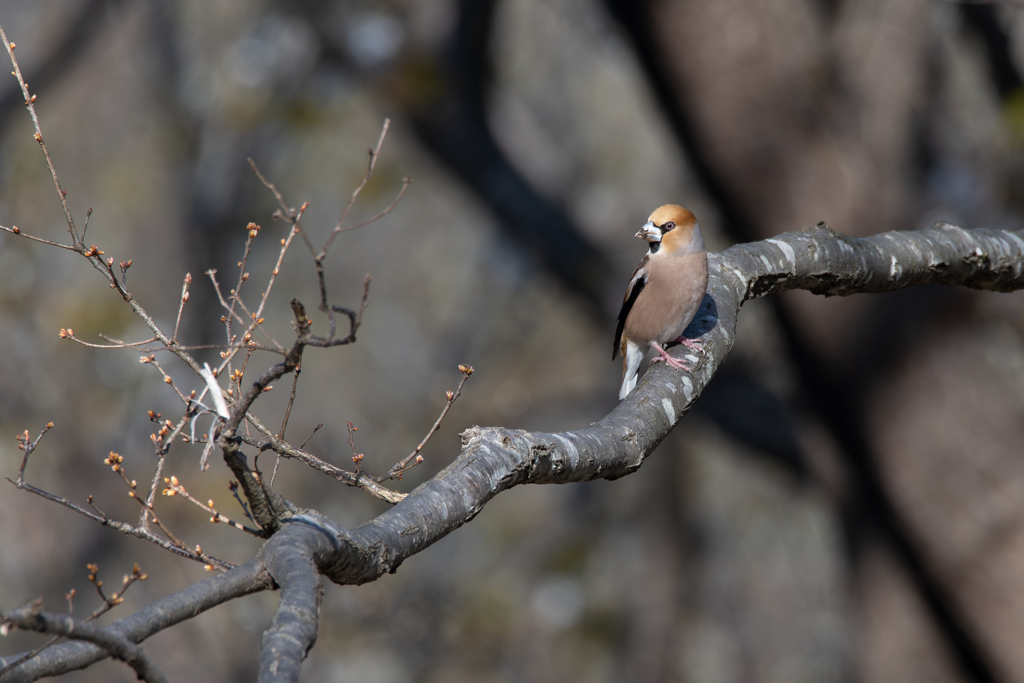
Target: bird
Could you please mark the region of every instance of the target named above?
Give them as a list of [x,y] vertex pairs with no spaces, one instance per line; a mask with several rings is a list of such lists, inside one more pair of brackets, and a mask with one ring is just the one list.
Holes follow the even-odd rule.
[[701,344],[680,336],[698,311],[707,287],[708,277],[707,255],[701,230],[696,218],[692,212],[678,205],[666,204],[656,209],[634,237],[649,241],[649,251],[640,261],[629,282],[618,318],[613,350],[613,361],[620,353],[623,357],[623,379],[618,398],[623,399],[635,388],[640,363],[649,345],[661,355],[651,362],[663,361],[673,368],[691,371],[685,363],[668,355],[664,347],[667,342],[677,341],[694,350],[702,350]]

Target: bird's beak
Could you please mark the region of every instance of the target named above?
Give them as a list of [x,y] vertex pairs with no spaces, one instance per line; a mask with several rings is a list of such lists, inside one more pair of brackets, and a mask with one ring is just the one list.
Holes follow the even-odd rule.
[[640,238],[652,242],[660,242],[662,239],[662,231],[650,221],[642,226],[635,236],[636,238]]

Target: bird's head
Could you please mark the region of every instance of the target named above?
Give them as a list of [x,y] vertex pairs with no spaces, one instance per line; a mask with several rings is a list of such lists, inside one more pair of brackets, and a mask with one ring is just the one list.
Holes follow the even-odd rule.
[[660,250],[664,253],[688,253],[705,250],[701,230],[694,214],[689,210],[675,204],[667,204],[658,208],[651,214],[647,223],[634,236],[650,241],[651,253],[656,253]]

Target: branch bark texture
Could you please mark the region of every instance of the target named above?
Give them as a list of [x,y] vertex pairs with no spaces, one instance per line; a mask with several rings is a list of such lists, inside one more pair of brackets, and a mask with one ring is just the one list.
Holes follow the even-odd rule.
[[[820,224],[812,228],[737,246],[709,256],[710,283],[700,311],[685,334],[701,340],[705,350],[698,355],[681,346],[673,352],[684,355],[695,371],[685,375],[664,365],[653,366],[632,394],[604,418],[583,429],[554,433],[474,427],[462,433],[462,452],[454,462],[383,515],[353,530],[343,529],[313,510],[291,514],[254,560],[223,575],[206,580],[108,627],[135,643],[171,625],[233,597],[279,585],[282,589],[282,604],[264,638],[260,680],[296,680],[301,662],[316,637],[319,587],[317,572],[340,584],[363,584],[397,569],[403,561],[474,518],[492,497],[516,485],[565,483],[618,478],[636,471],[691,407],[733,348],[738,312],[744,302],[784,290],[803,289],[826,296],[887,292],[922,284],[958,285],[1001,292],[1024,289],[1024,231],[967,230],[944,223],[923,231],[892,232],[859,239],[845,237]],[[100,647],[81,643],[70,643],[50,648],[0,680],[26,681],[85,667],[107,655]]]
[[[213,607],[233,599],[274,587],[274,582],[259,561],[255,559],[227,572],[211,577],[182,590],[108,626],[104,630],[117,638],[121,638],[136,644],[169,627],[196,616]],[[76,641],[56,645],[43,651],[39,655],[8,671],[3,670],[6,662],[18,659],[20,654],[0,659],[0,682],[11,683],[36,680],[85,668],[109,656],[106,650],[90,643]]]
[[537,433],[499,428],[473,428],[462,433],[463,453],[435,478],[412,492],[402,503],[368,523],[340,536],[349,551],[339,553],[320,570],[337,583],[362,583],[396,570],[400,563],[473,518],[489,500],[502,491],[520,484],[566,483],[625,476],[638,468],[694,403],[732,349],[739,309],[748,300],[790,289],[803,289],[826,296],[887,292],[922,284],[958,285],[1006,293],[1024,288],[1024,231],[967,230],[944,223],[923,231],[892,232],[861,239],[847,238],[822,224],[808,229],[734,247],[709,256],[710,284],[701,308],[686,334],[691,338],[700,337],[705,349],[699,356],[681,346],[674,353],[685,355],[695,369],[691,376],[660,365],[652,367],[634,392],[606,417],[584,429],[557,433]]

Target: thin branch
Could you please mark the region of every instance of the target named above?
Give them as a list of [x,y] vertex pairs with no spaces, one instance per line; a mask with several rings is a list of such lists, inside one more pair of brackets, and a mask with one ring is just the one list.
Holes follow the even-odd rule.
[[233,481],[229,483],[229,490],[230,492],[242,509],[245,516],[256,525],[256,522],[250,512],[248,506],[240,496],[238,492],[239,485],[237,481]]
[[169,541],[179,548],[187,551],[188,547],[169,530],[156,515],[153,505],[140,497],[137,492],[137,481],[130,479],[127,475],[123,465],[123,457],[112,451],[103,462],[110,466],[113,472],[119,475],[129,489],[129,497],[136,501],[142,506],[144,513],[149,515],[152,521],[164,534]]
[[[232,321],[235,315],[235,305],[239,300],[239,295],[242,285],[248,278],[248,274],[246,268],[248,258],[251,253],[252,244],[260,229],[255,223],[249,222],[247,225],[247,235],[242,258],[238,263],[239,275],[238,282],[235,289],[231,291],[232,297],[231,305],[228,309],[229,313],[224,320],[226,336],[229,344],[233,342],[232,335]],[[218,296],[223,299],[219,291],[218,286]]]
[[16,226],[8,227],[4,226],[0,226],[0,230],[22,237],[29,240],[72,251],[77,253],[79,251],[76,247],[30,235],[23,232]]
[[472,366],[460,365],[461,380],[455,392],[449,390],[446,395],[446,403],[441,413],[427,434],[411,453],[392,467],[387,474],[377,478],[378,483],[392,479],[401,479],[403,473],[424,461],[420,453],[434,433],[440,428],[441,424],[451,407],[461,394],[462,389],[469,377],[473,374],[474,370]]
[[[65,338],[87,347],[99,349],[120,349],[141,347],[159,340],[155,337],[143,341],[128,343],[123,342],[112,344],[96,344],[87,342],[75,336],[72,330],[62,328],[59,333],[60,338]],[[98,335],[105,339],[104,335]],[[164,350],[162,349],[153,349],[156,350]]]
[[260,538],[265,538],[266,534],[260,530],[247,527],[219,513],[211,500],[206,505],[192,496],[187,491],[180,483],[175,475],[165,479],[165,487],[161,495],[170,496],[180,496],[202,509],[211,516],[210,521],[214,523],[222,523]]
[[34,136],[43,151],[55,188],[63,208],[68,227],[73,243],[77,248],[82,246],[76,230],[73,218],[69,210],[66,199],[66,193],[62,188],[45,143],[34,104],[36,97],[30,94],[28,86],[24,79],[19,65],[14,53],[15,44],[9,41],[0,25],[0,38],[8,52],[11,61],[28,110],[31,116],[35,130]]
[[[384,140],[390,125],[390,119],[386,119],[375,149],[368,150],[369,158],[367,172],[359,185],[353,192],[337,224],[321,250],[316,251],[300,223],[300,217],[309,204],[305,202],[297,213],[288,206],[279,190],[265,178],[253,160],[249,159],[250,166],[259,179],[274,195],[281,209],[278,213],[291,222],[293,229],[289,239],[297,233],[301,235],[314,258],[314,262],[320,296],[319,310],[327,314],[329,319],[330,333],[326,339],[311,337],[310,345],[325,347],[347,344],[355,341],[355,334],[365,308],[370,276],[366,276],[362,305],[358,314],[348,309],[328,304],[323,262],[336,236],[341,232],[365,226],[376,221],[390,213],[404,194],[411,182],[409,177],[404,178],[402,187],[393,201],[374,217],[354,226],[344,226],[344,221],[357,198],[372,176]],[[350,319],[350,334],[342,340],[334,340],[336,329],[335,312],[347,315]],[[275,277],[278,271],[279,264],[274,271]]]
[[[171,338],[174,343],[177,344],[178,333],[183,312],[184,304],[188,301],[189,295],[189,287],[192,281],[192,277],[190,273],[186,273],[183,283],[181,297],[180,295],[179,307],[175,323],[174,331]],[[122,267],[124,272],[127,268]]]
[[87,231],[89,226],[89,222],[93,213],[93,208],[89,207],[86,212],[86,215],[82,231],[82,241],[85,241]]
[[40,440],[48,431],[54,427],[54,422],[49,422],[38,435],[35,440],[31,440],[27,429],[22,434],[15,436],[18,443],[18,448],[24,452],[23,460],[19,470],[19,475],[15,485],[21,486],[24,482],[24,474],[29,458],[36,448]]
[[[402,180],[403,184],[396,196],[388,206],[372,217],[362,222],[342,228],[336,228],[336,233],[332,234],[331,240],[337,232],[345,232],[355,230],[371,224],[379,220],[390,213],[401,199],[412,181],[411,177],[404,177]],[[326,256],[326,250],[329,246],[323,252]]]
[[[157,463],[146,499],[144,509],[140,515],[139,526],[147,530],[150,517],[148,510],[153,507],[157,488],[162,477],[171,443],[179,436],[184,428],[195,416],[199,409],[199,404],[190,400],[184,414],[176,425],[166,420],[155,434],[151,435],[151,439],[154,445],[157,457]],[[151,411],[149,411],[150,419],[154,422],[159,423],[160,416]]]
[[300,449],[304,449],[307,444],[312,438],[324,425],[324,423],[319,423],[312,431],[310,434],[299,447]]
[[187,406],[190,400],[178,388],[175,384],[172,377],[166,372],[156,360],[154,354],[142,355],[139,360],[143,364],[151,365],[156,368],[161,375],[165,384],[169,385],[178,395],[181,401]]
[[295,220],[295,224],[287,237],[281,240],[281,247],[274,267],[266,289],[263,294],[257,311],[253,314],[253,318],[257,319],[261,317],[269,299],[269,295],[279,273],[286,253],[295,235],[301,233],[297,223],[299,219],[308,206],[308,202],[303,204]]
[[[57,192],[61,202],[72,238],[72,245],[66,245],[25,235],[29,239],[80,252],[98,270],[107,278],[110,283],[121,295],[124,301],[130,304],[136,314],[154,333],[161,342],[191,368],[196,374],[200,374],[200,367],[190,355],[181,349],[174,349],[172,340],[167,337],[148,313],[117,280],[112,268],[112,259],[104,261],[99,257],[104,253],[94,245],[87,249],[78,236],[66,200],[66,192],[62,189],[43,137],[34,105],[35,97],[30,95],[14,53],[15,45],[8,41],[1,25],[0,38],[8,52],[28,109],[35,127],[35,138],[41,146]],[[14,234],[21,234],[16,227],[3,229]],[[122,280],[130,262],[122,265]]]
[[281,427],[278,433],[278,438],[283,440],[284,438],[291,411],[296,397],[297,382],[301,373],[301,363],[297,364],[293,373],[293,383],[289,397],[289,399],[283,419]]
[[313,455],[276,438],[274,433],[249,415],[247,419],[266,440],[261,442],[249,437],[242,437],[243,442],[258,448],[272,450],[283,456],[296,459],[310,467],[347,485],[360,488],[380,499],[391,504],[395,504],[404,500],[407,494],[397,492],[383,486],[365,472],[355,473],[335,466]]
[[[361,325],[363,315],[368,304],[369,286],[373,278],[369,274],[365,276],[362,298],[359,310],[355,311],[339,306],[327,306],[326,301],[326,292],[322,275],[322,264],[318,263],[317,268],[321,291],[321,301],[320,310],[326,312],[329,318],[329,335],[325,338],[310,336],[307,345],[325,348],[355,343],[357,330]],[[336,327],[334,312],[344,314],[349,318],[350,328],[348,335],[340,339],[335,339]]]
[[121,283],[123,291],[127,287],[126,280],[128,270],[131,266],[133,261],[130,259],[127,261],[121,261],[119,265],[121,273]]
[[348,440],[352,454],[352,460],[355,465],[357,475],[362,471],[361,462],[364,458],[364,454],[357,453],[354,443],[354,432],[358,431],[358,428],[354,426],[352,422],[347,422]]
[[[368,164],[367,171],[359,185],[353,191],[336,226],[320,251],[315,254],[316,261],[322,261],[326,255],[338,234],[343,231],[343,225],[351,208],[359,195],[371,178],[377,162],[385,138],[391,124],[389,117],[385,119],[376,147],[368,150]],[[402,190],[403,194],[408,183],[404,183]]]
[[116,530],[123,534],[133,536],[151,542],[172,553],[204,564],[211,568],[227,570],[235,566],[234,564],[200,552],[195,552],[185,547],[181,547],[147,530],[126,523],[111,519],[93,505],[93,496],[88,496],[88,503],[96,512],[90,511],[63,497],[55,495],[24,482],[19,482],[8,477],[9,481],[19,489],[27,491],[50,501],[64,506],[102,525]]
[[[139,581],[144,581],[148,579],[148,575],[142,572],[138,564],[133,565],[132,573],[124,575],[120,589],[107,598],[102,589],[103,581],[98,578],[98,565],[94,564],[87,565],[89,572],[88,579],[94,586],[100,598],[102,603],[95,611],[83,620],[87,622],[97,619],[119,605],[124,601],[124,595],[130,586]],[[69,614],[71,613],[71,601],[74,596],[74,590],[68,594]]]
[[[285,433],[296,396],[297,383],[301,372],[301,363],[298,363],[293,373],[293,382],[288,403],[282,421],[281,427],[277,435],[278,439],[284,440]],[[271,479],[271,487],[274,484],[280,463],[281,455],[277,454]]]
[[[294,229],[298,231],[311,254],[315,257],[317,252],[314,246],[304,230],[301,226],[300,215],[296,214],[293,209],[287,205],[283,197],[274,184],[270,183],[263,175],[252,158],[248,158],[248,163],[263,185],[269,189],[274,195],[283,213],[281,215],[291,223]],[[304,211],[308,204],[304,204],[302,210]]]
[[[233,290],[230,296],[230,304],[223,295],[216,277],[217,271],[211,268],[206,273],[212,281],[220,303],[229,313],[223,320],[233,319],[246,326],[246,331],[240,344],[234,342],[235,336],[229,336],[227,348],[230,352],[221,354],[222,358],[227,359],[226,367],[230,367],[230,361],[238,350],[248,347],[255,348],[255,342],[251,340],[252,330],[259,329],[275,347],[259,347],[267,350],[271,350],[281,354],[286,353],[285,349],[261,327],[263,319],[257,317],[255,313],[250,312],[241,299],[237,297]],[[247,320],[234,309],[237,304],[251,318]],[[229,331],[231,327],[225,322]]]

